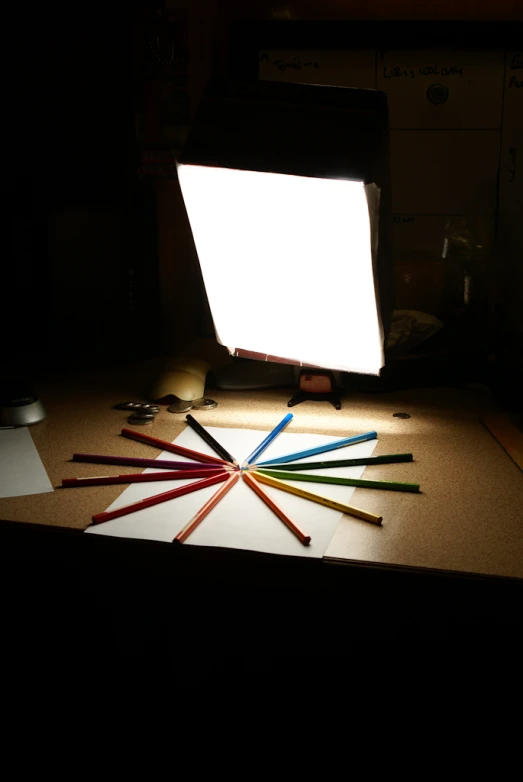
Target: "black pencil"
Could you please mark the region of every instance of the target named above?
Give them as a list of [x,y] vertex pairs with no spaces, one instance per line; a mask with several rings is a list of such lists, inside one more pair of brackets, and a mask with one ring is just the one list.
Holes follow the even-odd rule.
[[[276,464],[272,465],[264,463],[263,469],[283,469],[286,471],[294,471],[311,470],[335,467],[344,467],[362,465],[408,462],[413,461],[413,457],[412,453],[406,453],[404,454],[394,454],[371,457],[366,457],[350,459],[313,462],[308,463],[304,462],[285,464]],[[252,465],[250,469],[258,469],[256,465]]]
[[186,417],[186,421],[197,434],[222,458],[238,467],[238,463],[224,447],[220,445],[204,427],[189,414]]

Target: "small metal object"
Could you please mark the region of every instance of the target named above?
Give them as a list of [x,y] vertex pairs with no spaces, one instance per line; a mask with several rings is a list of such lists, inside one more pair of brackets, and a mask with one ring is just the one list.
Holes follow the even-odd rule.
[[36,395],[24,391],[3,396],[0,393],[0,427],[21,426],[28,426],[42,421],[46,416],[45,411],[40,401]]
[[393,414],[393,417],[403,419],[408,419],[411,417],[410,414],[403,412],[398,412]]
[[147,425],[152,423],[154,419],[153,415],[146,417],[140,417],[133,414],[128,417],[128,423],[135,425]]
[[152,404],[148,403],[143,403],[140,407],[139,409],[145,412],[150,412],[155,414],[159,412],[160,412],[160,407],[157,405]]
[[151,412],[147,411],[137,410],[133,410],[131,414],[131,418],[132,417],[149,420],[153,420],[155,416],[155,414]]
[[192,400],[192,404],[194,408],[201,410],[208,410],[216,408],[218,403],[214,400],[209,398],[203,397],[199,399]]
[[120,403],[114,405],[114,409],[125,410],[135,410],[140,409],[147,403],[132,401],[129,401]]
[[167,408],[168,412],[175,413],[182,413],[187,412],[192,409],[193,405],[192,401],[178,400],[173,403]]
[[143,402],[128,401],[114,405],[114,409],[122,410],[139,411],[149,412],[153,413],[157,413],[160,411],[160,407],[154,404]]

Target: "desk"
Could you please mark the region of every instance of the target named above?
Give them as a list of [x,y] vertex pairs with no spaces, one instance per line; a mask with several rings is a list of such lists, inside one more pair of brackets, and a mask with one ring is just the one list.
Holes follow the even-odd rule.
[[[488,394],[477,390],[436,389],[400,392],[386,395],[354,395],[344,398],[342,410],[336,413],[330,405],[308,402],[294,409],[293,430],[338,436],[376,428],[380,437],[375,454],[413,451],[413,464],[375,465],[366,472],[377,478],[420,482],[422,495],[357,489],[351,502],[384,516],[382,529],[344,516],[331,541],[323,562],[301,562],[243,552],[180,547],[175,554],[171,545],[67,534],[65,538],[74,553],[65,555],[70,566],[75,557],[85,558],[102,551],[106,577],[122,551],[124,559],[139,552],[142,563],[156,557],[155,572],[171,573],[174,561],[178,573],[193,579],[199,573],[207,591],[214,590],[216,573],[229,590],[246,581],[264,589],[278,588],[283,581],[307,590],[327,579],[331,596],[343,585],[352,590],[354,569],[365,573],[357,594],[374,599],[378,590],[380,604],[391,609],[392,599],[387,596],[383,573],[403,573],[406,591],[420,608],[409,575],[438,575],[436,594],[444,593],[445,574],[495,577],[486,581],[509,583],[519,591],[523,580],[523,474],[479,421],[479,416],[496,410]],[[151,455],[150,447],[117,436],[126,421],[126,414],[111,408],[117,401],[142,397],[149,380],[146,372],[130,368],[90,377],[67,378],[67,383],[43,384],[40,389],[48,418],[30,430],[54,487],[65,477],[100,473],[100,465],[79,465],[69,461],[73,451],[119,453],[131,456]],[[29,535],[22,532],[30,527],[34,542],[31,557],[37,556],[43,540],[59,541],[51,529],[79,533],[87,527],[92,515],[106,508],[123,490],[124,486],[98,486],[34,496],[0,500],[0,518],[7,522],[11,542],[24,539],[17,551],[27,550]],[[288,389],[253,393],[212,391],[219,407],[199,417],[213,426],[271,429],[286,411]],[[173,439],[185,428],[184,416],[171,415],[163,408],[154,423],[143,430],[163,439]],[[504,599],[495,598],[490,608],[497,612]],[[392,418],[397,411],[410,413],[410,419]],[[449,590],[446,611],[457,595]],[[133,472],[132,468],[118,467],[118,472]],[[485,605],[483,591],[477,602]]]

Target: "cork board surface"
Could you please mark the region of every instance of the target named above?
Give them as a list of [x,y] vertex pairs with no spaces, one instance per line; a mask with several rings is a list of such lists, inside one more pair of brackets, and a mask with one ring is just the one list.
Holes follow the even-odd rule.
[[[478,419],[496,410],[488,395],[478,390],[426,389],[383,395],[351,395],[344,398],[341,412],[324,403],[308,402],[294,408],[293,430],[344,437],[376,428],[379,438],[375,454],[413,452],[414,463],[367,466],[364,478],[420,482],[421,495],[357,488],[351,503],[384,516],[382,528],[345,516],[336,530],[325,555],[331,559],[523,578],[523,474]],[[158,455],[155,449],[119,436],[120,428],[127,426],[126,413],[112,409],[116,402],[143,397],[152,378],[150,366],[140,366],[93,376],[70,376],[40,386],[40,393],[48,418],[30,431],[53,486],[59,486],[62,478],[133,472],[136,468],[70,462],[74,451],[150,457]],[[52,494],[0,499],[0,519],[85,530],[92,515],[106,509],[124,489],[125,485],[56,489]],[[211,392],[219,407],[197,417],[210,426],[271,430],[287,411],[288,389],[255,392]],[[185,428],[184,417],[172,415],[163,408],[152,425],[142,430],[161,439],[173,440]],[[393,418],[395,412],[409,412],[409,419]]]

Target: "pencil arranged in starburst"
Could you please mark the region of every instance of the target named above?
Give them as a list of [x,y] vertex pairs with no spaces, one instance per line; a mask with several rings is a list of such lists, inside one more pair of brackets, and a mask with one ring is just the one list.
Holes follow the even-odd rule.
[[164,470],[160,472],[150,473],[134,473],[109,476],[94,476],[78,478],[66,478],[62,479],[62,488],[71,488],[96,485],[102,485],[125,484],[147,482],[190,479],[210,477],[214,475],[225,471],[217,467],[216,469],[206,470],[201,469],[172,471]]
[[280,480],[290,480],[350,486],[363,488],[380,489],[415,493],[420,491],[419,484],[400,482],[395,482],[376,480],[357,479],[351,478],[313,474],[300,473],[277,470],[269,470],[261,468],[255,473],[267,475]]
[[229,478],[201,508],[176,536],[172,541],[178,543],[183,543],[201,522],[238,480],[241,474],[238,470],[230,474]]
[[275,501],[257,483],[248,472],[243,472],[243,479],[247,484],[271,509],[284,523],[300,541],[304,545],[309,545],[311,541],[311,537],[301,530]]
[[[413,462],[413,457],[412,453],[407,453],[403,454],[395,454],[348,459],[336,460],[329,460],[314,462],[305,462],[278,464],[273,462],[269,463],[263,462],[263,469],[270,469],[274,466],[277,470],[281,468],[286,470],[293,471],[311,470],[364,465],[383,464],[409,462]],[[257,470],[260,465],[252,465],[251,469]]]
[[[76,453],[72,456],[73,461],[81,462],[132,466],[158,468],[173,470],[193,470],[196,468],[208,471],[215,471],[218,465],[190,462],[178,462],[169,460],[157,459],[151,459],[139,457],[129,457],[113,455],[106,455],[83,453]],[[219,469],[225,470],[232,469],[232,465],[223,464]]]
[[188,414],[186,417],[186,421],[197,434],[221,457],[235,466],[239,466],[238,463],[231,455],[198,421],[196,421],[192,415]]
[[242,467],[244,468],[254,462],[263,452],[277,436],[287,425],[293,418],[293,414],[289,412],[282,420],[265,438],[243,463]]
[[381,525],[382,521],[382,517],[352,506],[309,492],[297,487],[291,486],[278,479],[265,475],[259,471],[253,472],[248,474],[256,479],[255,480],[278,489],[318,503],[330,508],[340,511],[377,525]]
[[185,448],[176,444],[153,437],[144,433],[125,428],[120,431],[122,436],[150,445],[164,451],[169,451],[176,454],[199,462],[216,464],[222,466],[230,460],[219,459],[215,457]]
[[331,442],[326,444],[301,451],[289,454],[263,462],[257,463],[259,467],[269,465],[281,464],[294,461],[321,453],[327,452],[362,442],[377,438],[377,432],[372,431],[363,434],[337,440]]
[[203,479],[163,493],[155,495],[125,506],[98,514],[92,517],[93,524],[97,524],[113,520],[114,519],[164,502],[227,480],[231,474],[228,470]]

